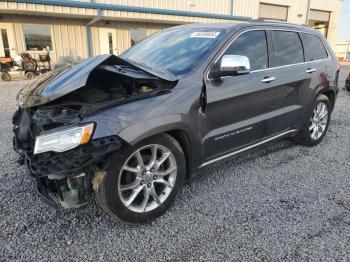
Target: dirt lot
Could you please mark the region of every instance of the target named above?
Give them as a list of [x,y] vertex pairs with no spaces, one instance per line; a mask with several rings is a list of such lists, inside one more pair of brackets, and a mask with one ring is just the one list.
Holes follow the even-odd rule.
[[[0,261],[20,260],[25,261],[72,260],[91,261],[101,260],[112,261],[176,261],[263,260],[267,261],[286,260],[300,261],[321,260],[350,261],[350,93],[342,89],[340,93],[327,136],[320,145],[310,148],[297,145],[288,140],[282,141],[243,155],[222,165],[209,168],[191,182],[186,184],[173,206],[166,214],[149,225],[129,226],[113,223],[93,202],[86,208],[68,211],[50,208],[40,200],[36,193],[31,179],[25,175],[25,169],[16,163],[17,156],[12,150],[11,117],[15,108],[15,94],[25,82],[0,83],[0,156]],[[341,80],[343,82],[350,68],[343,68]]]

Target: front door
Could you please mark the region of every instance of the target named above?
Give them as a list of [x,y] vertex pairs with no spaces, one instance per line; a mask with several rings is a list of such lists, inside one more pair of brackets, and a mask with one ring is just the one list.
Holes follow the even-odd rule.
[[13,33],[13,29],[11,25],[11,24],[4,23],[0,23],[0,57],[11,57],[15,56],[16,53],[15,42],[13,38],[14,37]]
[[221,77],[220,79],[210,79],[210,73],[206,82],[207,98],[206,118],[207,132],[202,142],[205,146],[205,154],[207,159],[211,159],[262,139],[270,135],[271,124],[269,119],[270,107],[269,101],[273,98],[274,94],[272,89],[273,81],[269,82],[263,82],[268,72],[269,63],[268,34],[263,30],[246,31],[241,34],[232,42],[214,66],[219,64],[223,55],[241,55],[249,57],[251,68],[251,72],[247,74],[232,76]]
[[118,55],[117,42],[116,34],[116,30],[113,28],[99,28],[100,44],[100,54],[111,54]]

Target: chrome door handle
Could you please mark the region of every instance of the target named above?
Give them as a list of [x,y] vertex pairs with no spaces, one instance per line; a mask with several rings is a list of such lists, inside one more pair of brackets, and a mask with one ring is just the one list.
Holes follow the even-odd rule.
[[276,77],[267,77],[263,79],[262,78],[261,82],[268,83],[273,81],[276,80]]
[[316,72],[316,69],[314,68],[310,68],[306,70],[306,73],[311,73]]

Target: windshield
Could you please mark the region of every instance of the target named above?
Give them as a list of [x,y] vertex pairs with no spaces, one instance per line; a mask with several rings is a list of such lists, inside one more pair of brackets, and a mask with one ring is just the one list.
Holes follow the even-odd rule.
[[205,57],[210,53],[209,51],[215,46],[224,35],[224,31],[216,29],[209,30],[207,29],[192,28],[190,29],[179,28],[168,30],[152,35],[133,47],[124,52],[121,56],[122,58],[131,60],[141,64],[160,69],[165,69],[176,75],[181,75],[189,72]]

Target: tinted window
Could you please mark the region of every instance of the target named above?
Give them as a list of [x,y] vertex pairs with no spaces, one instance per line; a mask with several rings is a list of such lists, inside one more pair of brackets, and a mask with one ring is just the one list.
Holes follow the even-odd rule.
[[246,56],[249,58],[251,66],[251,70],[256,70],[261,69],[268,68],[268,53],[266,35],[265,31],[251,31],[243,34],[236,38],[223,55],[241,55]]
[[274,39],[274,50],[275,54],[274,59],[274,66],[280,66],[304,62],[303,51],[302,45],[299,36],[297,32],[273,31]]
[[320,39],[320,38],[315,35],[303,33],[302,32],[301,36],[304,47],[305,55],[305,59],[306,61],[310,61],[324,59],[328,57],[328,55],[323,44]]

